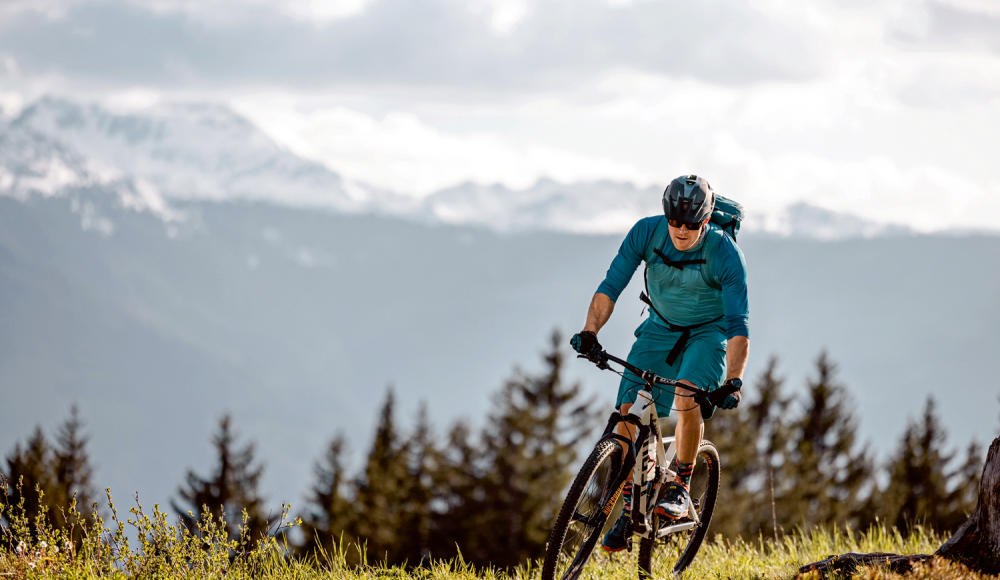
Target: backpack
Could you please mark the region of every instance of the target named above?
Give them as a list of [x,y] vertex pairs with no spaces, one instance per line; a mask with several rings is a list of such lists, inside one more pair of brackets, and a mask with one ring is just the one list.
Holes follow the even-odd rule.
[[740,224],[744,217],[744,211],[742,205],[732,200],[717,194],[715,195],[715,207],[710,219],[711,223],[715,224],[721,229],[729,234],[735,242],[740,226]]

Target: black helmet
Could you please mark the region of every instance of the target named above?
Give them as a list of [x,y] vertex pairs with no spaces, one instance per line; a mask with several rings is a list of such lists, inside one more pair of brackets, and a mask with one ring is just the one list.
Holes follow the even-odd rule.
[[699,223],[711,217],[715,204],[715,195],[709,183],[703,178],[693,175],[687,175],[676,178],[669,184],[664,192],[662,202],[665,216],[669,220],[675,220],[690,224]]

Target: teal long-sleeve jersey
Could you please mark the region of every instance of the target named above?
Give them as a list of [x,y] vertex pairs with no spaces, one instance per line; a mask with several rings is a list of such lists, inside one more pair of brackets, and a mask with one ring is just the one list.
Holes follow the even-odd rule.
[[[749,307],[745,258],[733,239],[727,234],[723,238],[712,261],[712,276],[721,284],[721,294],[727,338],[738,336],[749,336]],[[644,255],[658,224],[666,218],[661,215],[641,219],[635,224],[626,237],[607,272],[606,277],[597,290],[617,302],[619,295],[629,283]],[[675,249],[668,237],[662,251],[668,260],[679,261],[700,257],[701,247],[685,252]],[[665,313],[668,318],[672,315],[685,319],[687,313],[675,312]],[[660,322],[654,317],[654,322]]]

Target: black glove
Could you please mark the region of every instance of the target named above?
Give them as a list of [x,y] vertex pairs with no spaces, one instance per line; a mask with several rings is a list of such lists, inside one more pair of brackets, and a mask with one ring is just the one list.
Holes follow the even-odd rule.
[[[733,378],[726,381],[719,391],[714,392],[709,395],[710,402],[719,408],[726,410],[731,410],[737,408],[741,400],[741,394],[742,380]],[[724,398],[720,397],[722,393],[721,390],[731,391],[735,386],[736,390],[726,395]],[[720,398],[723,400],[719,401]]]
[[585,356],[590,357],[599,354],[603,349],[598,341],[595,333],[588,331],[582,331],[571,338],[570,343],[576,352]]

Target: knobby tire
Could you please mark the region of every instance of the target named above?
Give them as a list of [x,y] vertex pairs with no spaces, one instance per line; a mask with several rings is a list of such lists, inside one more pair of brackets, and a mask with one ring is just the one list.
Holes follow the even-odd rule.
[[[679,575],[692,563],[706,536],[715,509],[720,483],[721,470],[718,451],[712,442],[703,441],[699,447],[692,484],[692,497],[699,500],[699,511],[700,525],[692,530],[672,534],[661,540],[653,538],[641,538],[639,548],[638,558],[639,578],[644,579],[653,577],[653,553],[666,542],[683,541],[684,536],[688,538],[687,544],[674,566],[672,571],[674,575]],[[664,524],[663,519],[652,512],[649,517],[655,531],[663,525],[674,524],[673,519]],[[661,499],[660,495],[666,491],[666,485],[660,485],[656,499],[650,506],[655,506]]]
[[[581,468],[571,486],[551,532],[547,547],[541,576],[542,580],[556,580],[557,570],[561,575],[558,580],[574,580],[580,576],[601,535],[609,515],[602,513],[602,508],[616,490],[609,490],[623,463],[623,450],[616,440],[599,441]],[[573,519],[581,508],[590,512],[580,514],[593,517],[591,526]],[[568,532],[574,535],[568,539]],[[567,548],[571,553],[563,552]],[[573,560],[567,565],[566,560]],[[601,478],[605,481],[594,481]]]

